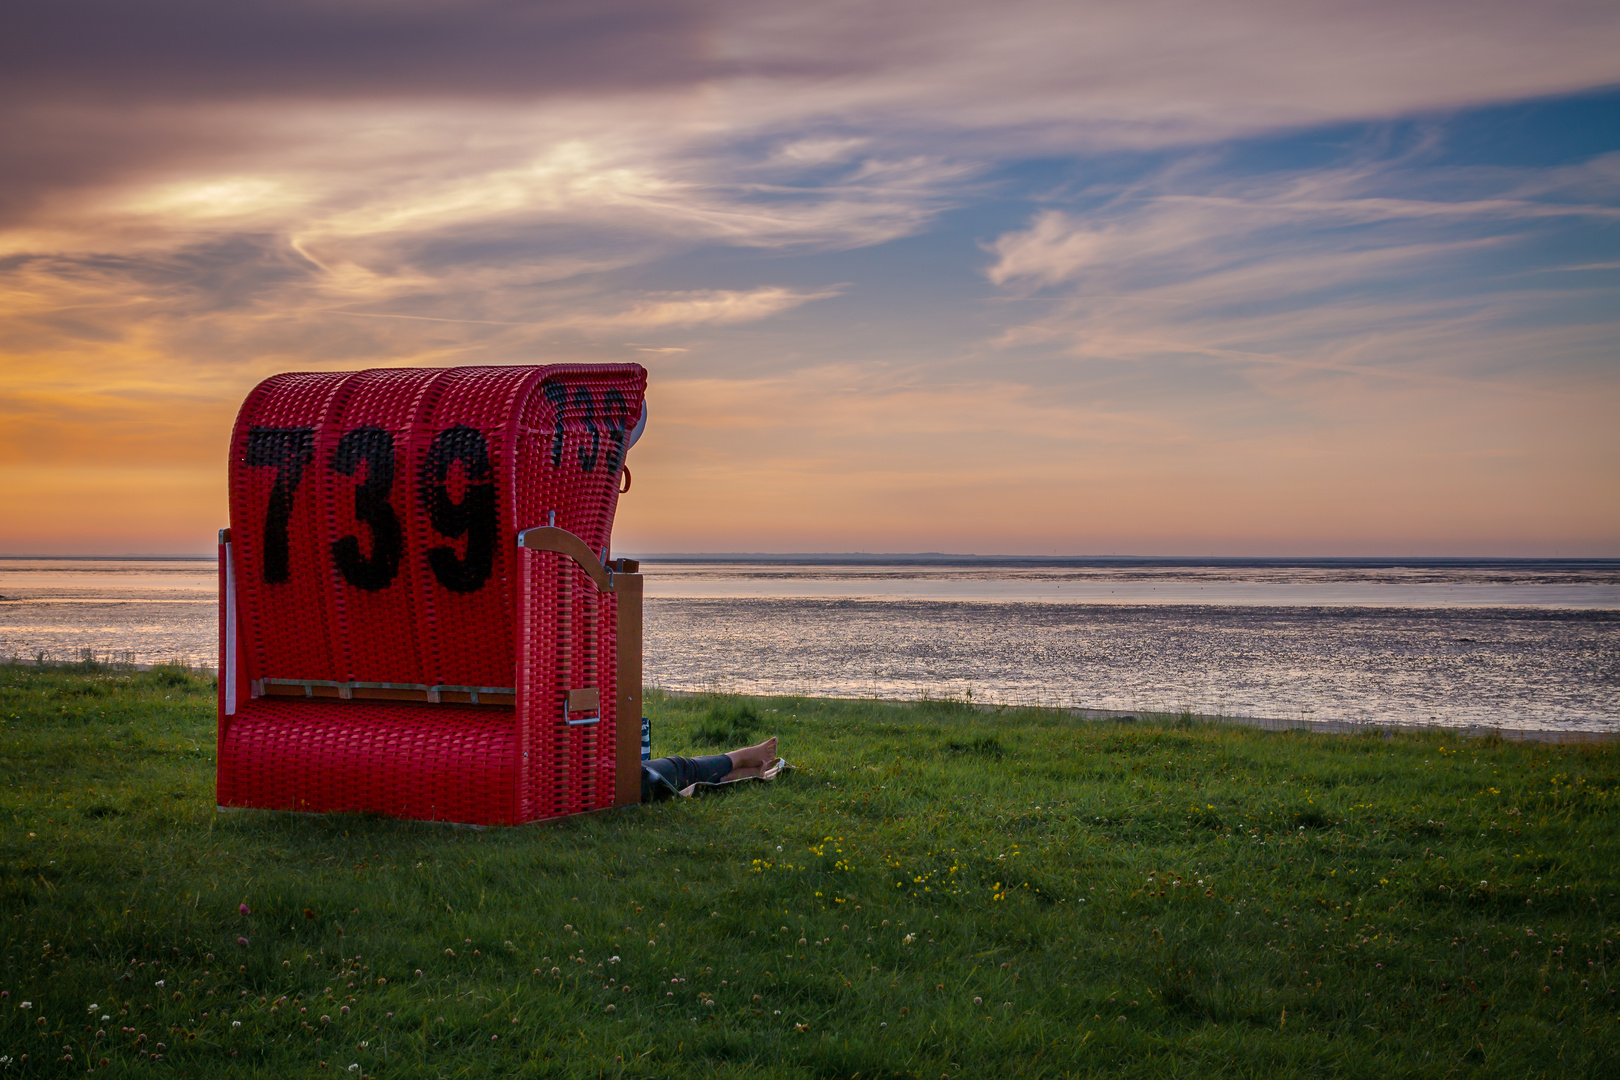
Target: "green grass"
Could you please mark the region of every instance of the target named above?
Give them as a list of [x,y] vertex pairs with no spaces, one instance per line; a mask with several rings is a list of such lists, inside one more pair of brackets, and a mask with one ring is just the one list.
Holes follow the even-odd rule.
[[212,684],[175,670],[141,673],[0,667],[0,1035],[0,1076],[215,1076],[620,1076],[969,1077],[988,1076],[1620,1076],[1620,1004],[1606,967],[1616,943],[1618,749],[1455,740],[1434,734],[1327,736],[1176,722],[1083,722],[1036,711],[984,712],[941,701],[910,707],[852,701],[649,697],[657,752],[704,751],[719,736],[777,733],[798,771],[775,783],[549,825],[481,831],[357,817],[325,818],[214,810]]

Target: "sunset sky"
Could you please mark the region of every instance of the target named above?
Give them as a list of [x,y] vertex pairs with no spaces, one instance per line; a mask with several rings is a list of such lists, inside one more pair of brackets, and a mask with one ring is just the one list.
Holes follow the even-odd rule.
[[1620,3],[1558,0],[1131,0],[1127,2],[749,0],[52,0],[0,14],[0,553],[208,552],[225,516],[225,449],[236,408],[256,381],[283,370],[634,360],[650,369],[650,419],[616,529],[617,551],[914,551],[1049,554],[1620,555]]

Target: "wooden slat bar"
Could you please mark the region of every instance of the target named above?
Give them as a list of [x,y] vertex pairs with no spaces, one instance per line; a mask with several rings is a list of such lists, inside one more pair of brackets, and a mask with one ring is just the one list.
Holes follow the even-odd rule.
[[515,703],[515,688],[352,682],[272,678],[267,678],[253,682],[253,697],[300,698],[338,700],[409,702],[428,704],[482,705],[512,707]]

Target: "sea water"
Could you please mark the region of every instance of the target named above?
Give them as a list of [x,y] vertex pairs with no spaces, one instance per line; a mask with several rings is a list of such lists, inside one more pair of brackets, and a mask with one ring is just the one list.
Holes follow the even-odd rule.
[[[647,591],[646,682],[669,689],[896,698],[952,697],[979,702],[1299,719],[1620,731],[1620,560],[973,559],[938,557],[650,559],[643,563]],[[217,572],[212,560],[0,560],[0,657],[76,659],[85,651],[147,663],[173,660],[213,665],[217,648]]]

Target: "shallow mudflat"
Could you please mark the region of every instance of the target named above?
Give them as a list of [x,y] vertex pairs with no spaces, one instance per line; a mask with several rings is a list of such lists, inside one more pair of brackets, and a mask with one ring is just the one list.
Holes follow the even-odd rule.
[[[714,562],[670,560],[647,562],[646,676],[648,683],[674,690],[904,699],[947,696],[1008,705],[1208,714],[1371,724],[1473,726],[1571,732],[1620,732],[1620,560],[958,559],[942,556],[899,558],[875,566],[838,560],[807,564],[776,557]],[[210,559],[0,559],[0,657],[76,659],[85,652],[147,663],[179,660],[213,666],[218,642],[217,569]]]

